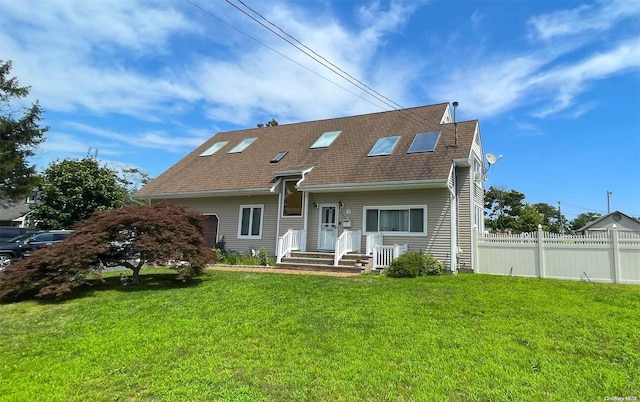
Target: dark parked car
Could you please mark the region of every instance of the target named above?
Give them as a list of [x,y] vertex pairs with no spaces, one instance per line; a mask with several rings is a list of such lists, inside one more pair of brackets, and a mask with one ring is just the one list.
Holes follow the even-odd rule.
[[25,234],[17,236],[4,243],[0,243],[0,270],[4,269],[14,259],[27,256],[34,250],[43,247],[59,242],[65,239],[71,232],[70,230],[53,230],[51,231],[42,231],[35,233]]
[[35,233],[41,231],[41,230],[34,228],[17,227],[5,226],[0,226],[0,242],[5,242],[17,236],[24,234],[28,234]]

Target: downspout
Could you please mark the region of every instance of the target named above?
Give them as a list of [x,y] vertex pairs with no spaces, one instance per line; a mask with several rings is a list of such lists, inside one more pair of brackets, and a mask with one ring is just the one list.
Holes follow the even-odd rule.
[[[309,209],[309,192],[303,192],[303,220],[304,240],[301,246],[302,250],[300,251],[306,252],[307,241],[308,235],[308,221],[309,217],[308,213]],[[301,179],[296,183],[296,188],[304,181],[305,177],[313,168],[313,166],[309,168],[304,170],[303,170]]]
[[458,209],[457,202],[457,170],[454,162],[452,162],[452,174],[453,184],[452,188],[449,188],[450,192],[450,206],[451,210],[450,215],[450,225],[451,229],[450,242],[450,269],[452,273],[457,271],[458,238],[458,230],[457,213]]
[[[282,191],[281,189],[278,193],[277,215],[276,234],[276,239],[275,250],[274,255],[277,256],[278,252],[278,240],[280,236],[280,224],[281,216],[280,211],[282,200]],[[271,187],[270,191],[273,192],[277,189],[280,184],[282,180],[281,178],[278,178],[274,185]]]

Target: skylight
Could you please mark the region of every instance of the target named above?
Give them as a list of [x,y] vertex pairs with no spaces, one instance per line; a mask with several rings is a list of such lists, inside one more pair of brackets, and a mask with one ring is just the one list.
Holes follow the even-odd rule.
[[276,163],[280,161],[288,152],[289,151],[281,151],[269,161],[271,162],[269,163]]
[[227,152],[230,153],[239,153],[243,151],[244,150],[256,140],[255,136],[254,138],[248,138],[244,139],[229,151]]
[[440,132],[430,132],[428,133],[421,133],[417,134],[412,143],[407,153],[414,153],[429,152],[433,151],[436,145],[440,135]]
[[329,147],[339,135],[340,135],[341,131],[334,131],[330,132],[326,132],[321,135],[311,147],[312,148],[322,148]]
[[368,156],[375,156],[388,155],[392,153],[400,138],[400,136],[392,136],[388,137],[379,138],[378,140],[369,153]]
[[221,141],[214,144],[206,150],[199,155],[200,156],[209,156],[214,154],[228,143],[228,141]]

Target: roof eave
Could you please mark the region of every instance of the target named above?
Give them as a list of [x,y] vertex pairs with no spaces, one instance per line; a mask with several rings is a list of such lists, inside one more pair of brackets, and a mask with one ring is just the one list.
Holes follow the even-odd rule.
[[133,195],[133,198],[140,199],[174,199],[197,198],[222,197],[237,196],[264,195],[274,194],[270,190],[270,188],[250,188],[252,189],[229,190],[216,190],[204,191],[186,192],[164,193],[141,194],[139,193]]
[[431,188],[447,188],[447,179],[433,179],[431,180],[403,181],[383,182],[361,183],[347,183],[323,185],[304,185],[299,188],[299,191],[318,193],[341,192],[355,192],[372,191],[395,190],[420,189]]

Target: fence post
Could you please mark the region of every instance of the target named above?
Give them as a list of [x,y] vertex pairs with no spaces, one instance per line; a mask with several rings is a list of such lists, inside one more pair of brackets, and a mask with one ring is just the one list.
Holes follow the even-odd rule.
[[471,257],[472,263],[472,270],[477,273],[480,273],[480,261],[478,249],[478,226],[474,224],[472,232],[472,253]]
[[621,281],[620,253],[619,248],[619,234],[618,229],[616,224],[613,224],[611,234],[611,241],[613,257],[613,283],[620,283]]
[[537,274],[538,278],[545,278],[545,269],[544,246],[544,233],[542,229],[542,225],[539,224],[538,227],[537,237],[538,245],[538,259]]

